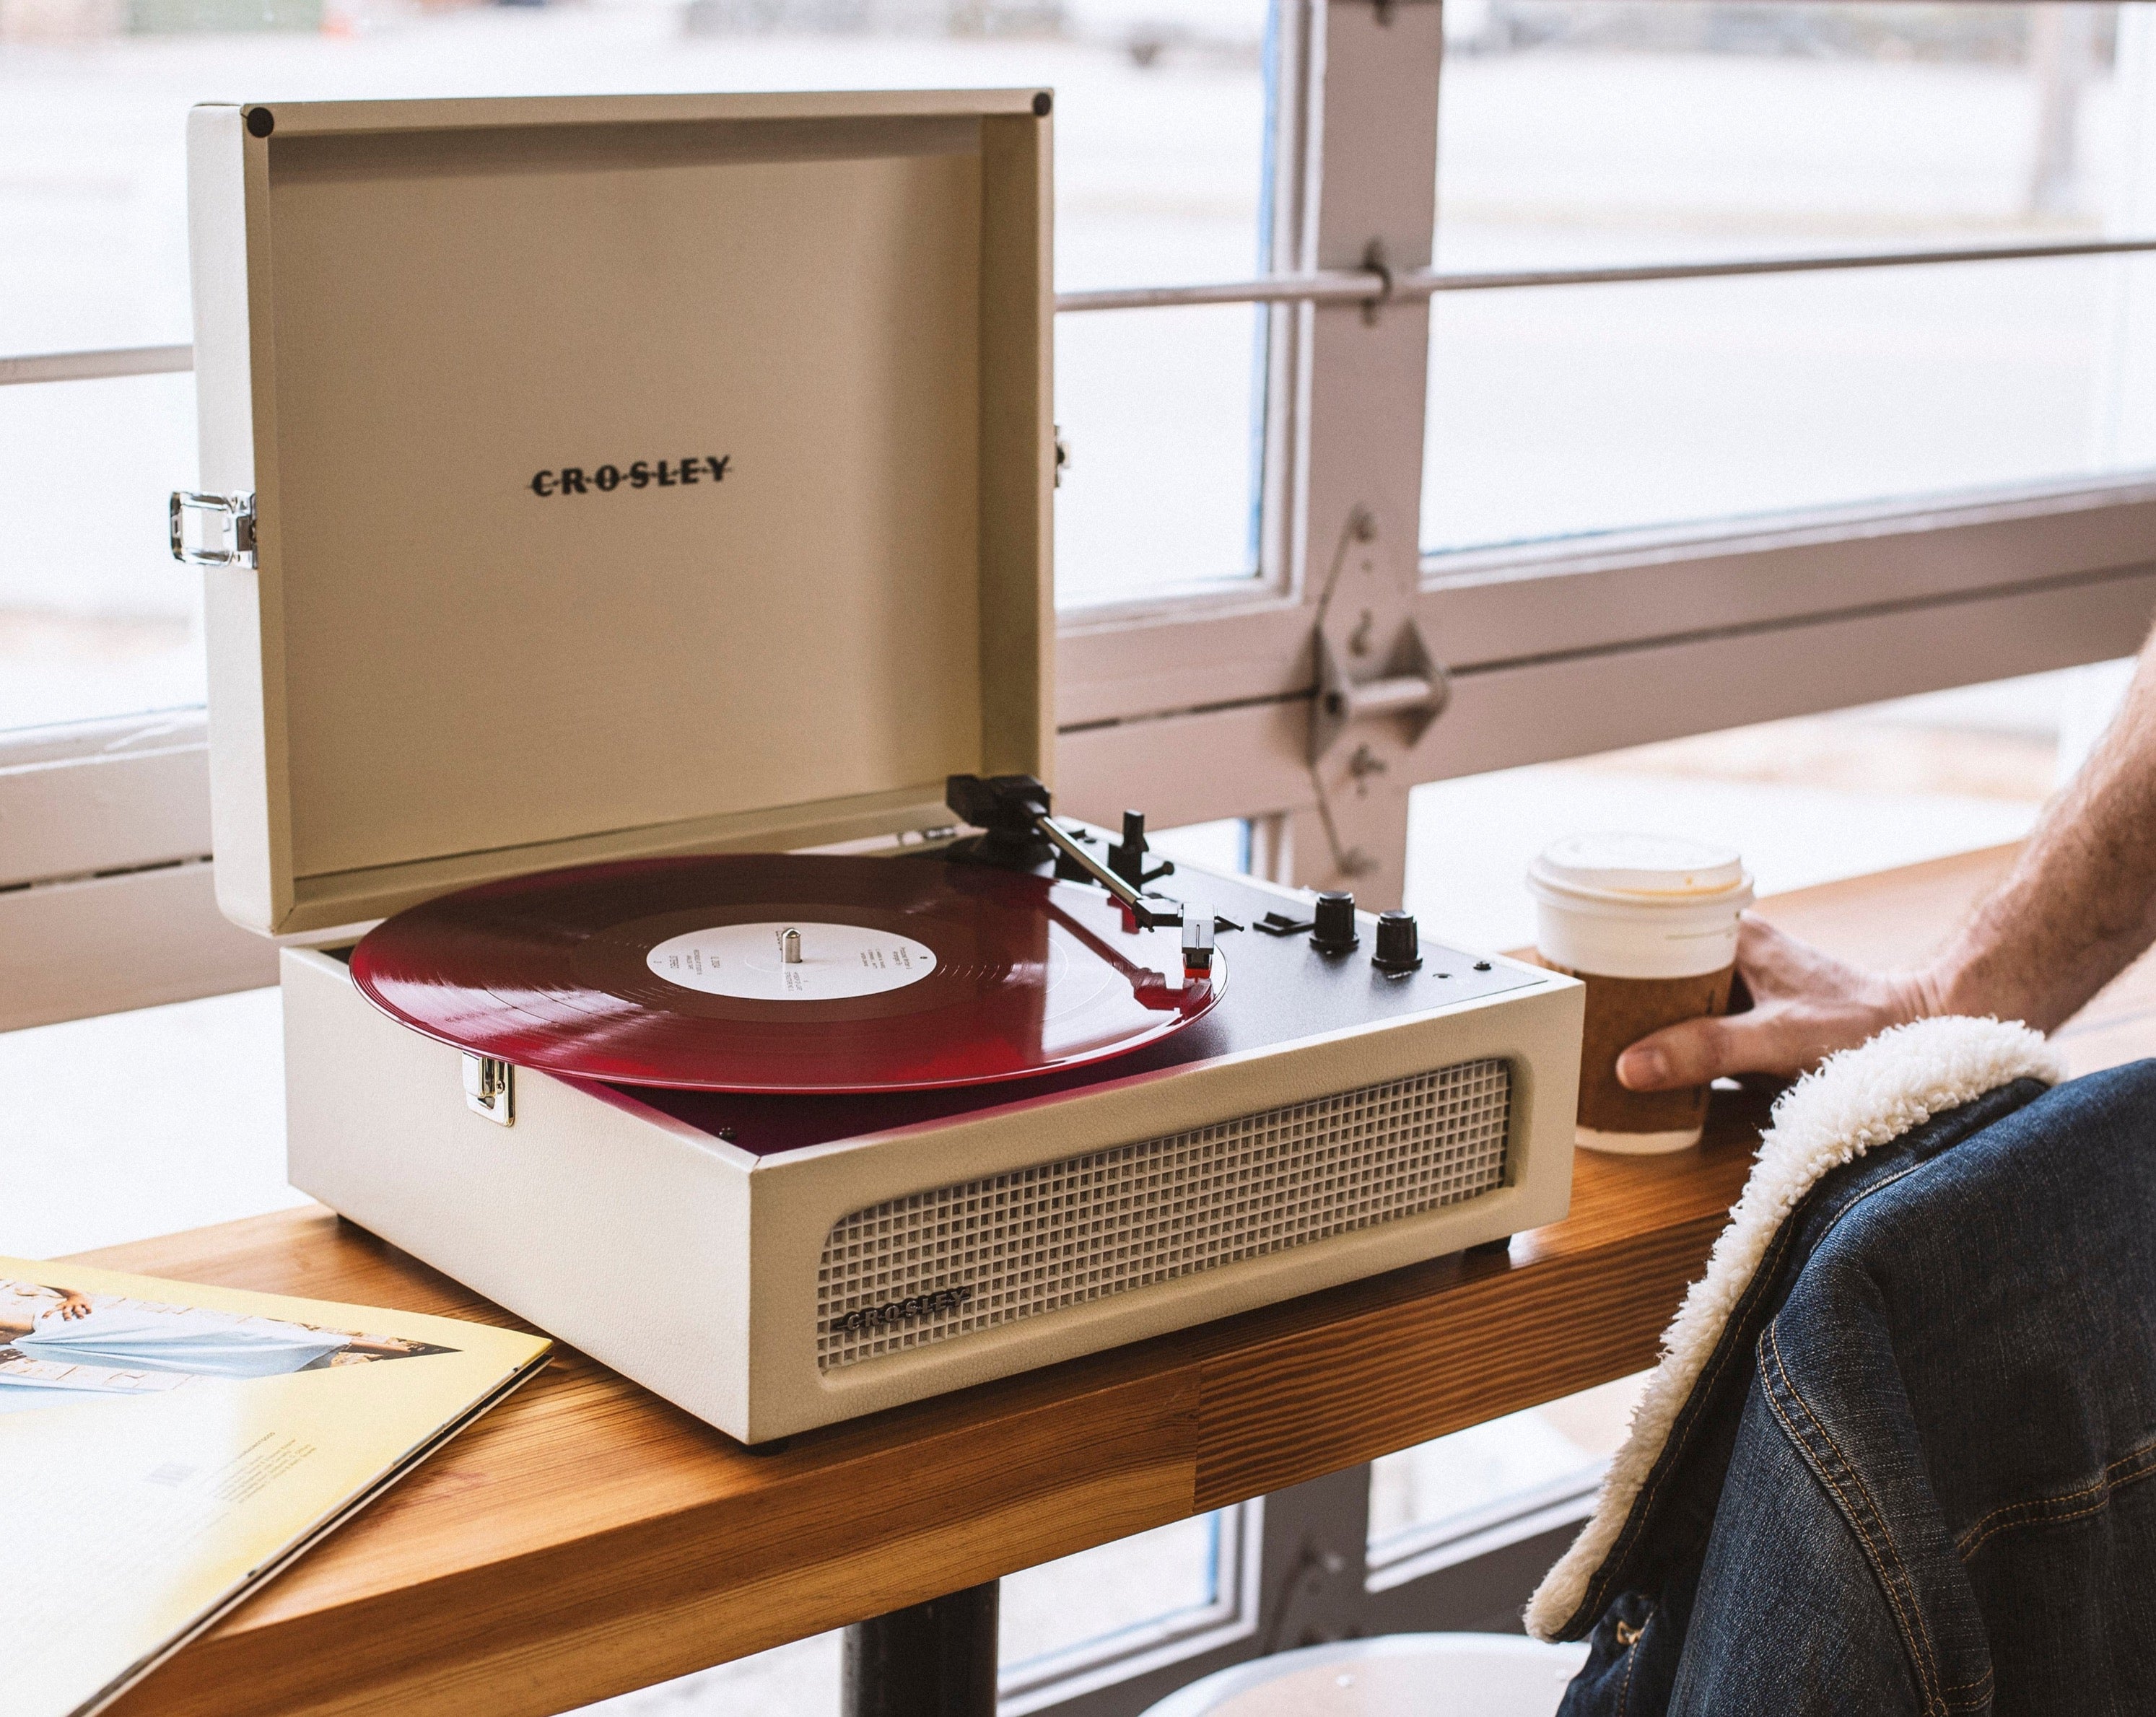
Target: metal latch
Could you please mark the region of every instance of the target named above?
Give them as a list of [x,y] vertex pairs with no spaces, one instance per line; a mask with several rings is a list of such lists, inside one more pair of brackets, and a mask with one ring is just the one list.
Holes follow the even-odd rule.
[[1361,680],[1352,678],[1327,628],[1321,622],[1313,636],[1317,679],[1309,736],[1309,761],[1315,765],[1327,755],[1347,728],[1358,721],[1387,715],[1403,719],[1406,743],[1414,745],[1444,710],[1450,696],[1450,675],[1431,653],[1418,625],[1411,619],[1403,623],[1386,663],[1377,675]]
[[462,1078],[466,1106],[474,1112],[506,1127],[514,1125],[514,1069],[512,1064],[494,1058],[466,1053],[462,1057]]
[[[169,540],[172,556],[182,563],[193,566],[254,567],[256,564],[256,525],[254,495],[218,495],[175,490],[169,500]],[[218,535],[228,541],[204,541],[201,546],[191,546],[187,541],[185,520],[190,511],[216,520]]]

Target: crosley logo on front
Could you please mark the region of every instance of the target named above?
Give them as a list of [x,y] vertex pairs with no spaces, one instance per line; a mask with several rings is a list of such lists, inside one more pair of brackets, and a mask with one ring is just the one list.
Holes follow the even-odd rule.
[[532,493],[542,497],[612,493],[618,489],[671,489],[723,481],[730,469],[731,455],[692,455],[673,460],[636,460],[624,467],[609,462],[588,469],[580,466],[543,469],[534,474],[527,484]]
[[834,1320],[834,1330],[850,1333],[868,1329],[875,1329],[966,1305],[973,1296],[973,1288],[963,1285],[890,1302],[877,1306],[857,1309]]

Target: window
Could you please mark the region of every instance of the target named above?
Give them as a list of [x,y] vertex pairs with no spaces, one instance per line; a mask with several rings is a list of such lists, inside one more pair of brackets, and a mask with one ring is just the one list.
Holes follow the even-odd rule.
[[[8,449],[0,497],[12,520],[8,551],[0,558],[0,732],[124,714],[201,705],[205,694],[198,581],[172,563],[164,546],[164,489],[192,486],[193,391],[190,376],[167,374],[0,388],[0,443]],[[38,295],[59,297],[57,272]]]
[[1383,1458],[1371,1465],[1367,1584],[1373,1591],[1391,1591],[1508,1544],[1586,1519],[1610,1458],[1620,1445],[1645,1377],[1644,1373],[1502,1418]]
[[[1028,62],[1058,90],[1056,277],[1061,290],[1114,288],[1152,280],[1237,277],[1267,265],[1267,139],[1272,105],[1268,0],[1219,0],[1198,8],[1072,8],[1066,28],[1078,39]],[[1070,459],[1057,498],[1058,603],[1073,610],[1253,578],[1259,570],[1258,505],[1266,387],[1265,315],[1242,305],[1062,320],[1057,330],[1056,413]]]
[[1063,1707],[1091,1690],[1114,1687],[1150,1668],[1181,1663],[1208,1650],[1245,1641],[1256,1632],[1262,1504],[1255,1502],[1165,1526],[1014,1575],[1003,1581],[1000,1593],[1000,1709],[1006,1717]]
[[[1450,9],[1438,173],[1440,267],[1466,274],[1999,245],[2123,235],[2146,170],[2133,119],[2148,104],[2133,8],[1974,4],[1943,15],[1922,8],[1609,0],[1601,5],[1491,5]],[[1434,298],[1422,541],[1436,551],[2098,474],[2147,463],[2149,450],[2127,426],[2146,412],[2121,368],[2151,264],[2128,256],[1442,295]]]

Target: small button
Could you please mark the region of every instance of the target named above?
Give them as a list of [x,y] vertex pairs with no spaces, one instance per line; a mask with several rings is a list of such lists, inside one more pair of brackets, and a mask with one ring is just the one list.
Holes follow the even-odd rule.
[[1492,970],[1491,963],[1487,961],[1478,961],[1474,963],[1473,970],[1479,972],[1486,972]]

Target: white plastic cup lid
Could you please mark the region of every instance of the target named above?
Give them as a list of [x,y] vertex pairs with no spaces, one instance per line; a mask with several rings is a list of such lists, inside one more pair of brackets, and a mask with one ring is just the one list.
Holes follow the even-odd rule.
[[1532,880],[1563,892],[1671,905],[1700,903],[1748,889],[1749,881],[1738,852],[1727,847],[1676,836],[1619,833],[1591,833],[1564,837],[1544,849],[1529,872]]

